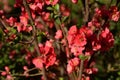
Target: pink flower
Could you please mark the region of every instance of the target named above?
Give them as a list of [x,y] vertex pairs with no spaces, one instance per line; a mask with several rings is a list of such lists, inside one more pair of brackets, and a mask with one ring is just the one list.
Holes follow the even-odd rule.
[[71,48],[71,52],[75,55],[73,56],[78,56],[83,53],[82,51],[86,48],[78,46],[73,46],[72,44]]
[[111,20],[116,21],[118,21],[120,17],[120,12],[116,12],[111,15]]
[[10,26],[14,26],[14,23],[18,20],[16,18],[10,17],[10,18],[6,20],[9,24]]
[[25,71],[29,69],[28,68],[27,66],[23,66],[23,68]]
[[70,73],[75,70],[75,67],[78,66],[80,61],[79,60],[77,57],[74,58],[68,61],[67,68],[67,72]]
[[100,50],[102,51],[106,51],[110,49],[114,44],[114,39],[112,34],[106,26],[105,30],[102,31],[99,37],[100,38],[101,48]]
[[101,17],[102,13],[101,15],[101,10],[99,8],[95,8],[95,15],[99,17]]
[[4,11],[2,10],[0,10],[0,15],[1,17],[4,13]]
[[69,63],[74,66],[77,66],[79,63],[79,58],[75,57],[76,58],[71,59]]
[[60,1],[58,0],[53,0],[51,4],[54,5],[55,5]]
[[36,67],[41,69],[42,67],[43,69],[43,60],[42,59],[38,57],[39,58],[34,58],[32,61],[32,62],[35,66]]
[[74,41],[74,45],[82,46],[86,45],[87,41],[86,42],[86,38],[83,32],[80,32],[80,33],[76,35],[73,41]]
[[72,25],[74,26],[71,26],[68,32],[68,34],[72,34],[70,35],[75,34],[76,34],[78,30],[77,29],[76,25]]
[[75,69],[75,67],[79,65],[79,58],[76,57],[68,61],[67,68],[67,72],[70,73]]
[[45,0],[46,4],[48,5],[52,4],[50,5],[54,5],[57,4],[59,0]]
[[92,45],[93,51],[96,51],[100,49],[101,47],[100,43],[97,41],[92,41]]
[[[93,35],[93,30],[90,28],[86,26],[82,26],[80,29],[80,32],[83,32],[87,38],[88,38]],[[90,27],[91,25],[89,25],[89,22],[88,24]],[[94,25],[92,25],[92,26],[93,26]]]
[[42,16],[43,20],[48,21],[49,17],[50,17],[50,13],[46,12],[48,13],[44,12],[42,12]]
[[75,56],[80,56],[78,55],[82,54],[82,52],[85,48],[84,47],[87,43],[85,34],[84,34],[83,30],[78,30],[75,24],[74,26],[73,26],[69,29],[67,39],[68,39],[69,47],[71,51],[74,55]]
[[39,44],[39,46],[40,52],[42,56],[41,55],[41,59],[46,68],[48,68],[50,66],[54,65],[56,61],[56,55],[53,47],[52,44],[53,41],[51,39],[50,41],[46,41],[45,45],[41,44]]
[[109,10],[111,14],[112,13],[119,11],[118,10],[117,6],[111,6]]
[[27,26],[28,22],[28,19],[24,16],[20,16],[20,22],[25,26]]
[[78,0],[71,0],[73,4],[74,2],[74,4],[78,3]]
[[45,59],[44,62],[46,66],[44,67],[48,68],[50,66],[54,65],[56,60],[56,56],[53,52],[53,54],[47,55],[46,58],[43,59]]
[[1,72],[2,77],[3,76],[6,76],[8,74],[6,73],[8,72],[5,71]]
[[70,11],[69,8],[68,8],[63,4],[61,5],[60,6],[60,10],[63,16],[69,16],[70,15]]
[[8,72],[10,71],[10,68],[7,66],[5,66],[5,71]]
[[26,31],[28,32],[32,31],[33,27],[32,29],[32,26],[28,26],[30,27],[27,27]]
[[101,45],[99,39],[98,40],[97,35],[93,34],[95,35],[92,35],[91,43],[92,45],[93,51],[96,51],[100,49],[101,47]]
[[15,7],[20,7],[22,4],[23,0],[15,0],[14,8]]
[[72,67],[69,63],[67,66],[67,72],[70,73],[74,70],[73,65]]
[[16,28],[17,27],[18,32],[25,31],[26,30],[26,26],[23,26],[23,24],[18,22],[16,23],[15,24]]
[[60,39],[64,36],[62,36],[62,31],[60,30],[59,29],[56,33],[55,37],[56,39]]

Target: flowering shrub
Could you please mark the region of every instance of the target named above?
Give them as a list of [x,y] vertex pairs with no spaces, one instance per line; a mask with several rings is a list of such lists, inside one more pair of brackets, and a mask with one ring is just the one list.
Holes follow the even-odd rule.
[[[6,80],[36,80],[34,79],[43,80],[93,80],[92,75],[96,75],[100,70],[96,67],[96,62],[94,59],[100,54],[105,53],[113,47],[115,42],[115,38],[111,31],[111,22],[115,23],[119,22],[120,16],[120,12],[118,8],[117,4],[111,5],[112,3],[108,6],[104,5],[100,5],[100,2],[89,0],[82,1],[74,0],[69,1],[51,0],[16,0],[6,1],[8,0],[0,1],[1,5],[0,12],[0,52],[1,58],[0,65],[1,63],[0,71],[1,79]],[[76,18],[74,21],[75,13],[75,9],[69,8],[69,4],[79,6],[77,5],[82,4],[81,13],[78,9],[77,15],[80,15],[80,19]],[[116,0],[116,3],[119,3],[119,0]],[[93,5],[97,4],[97,6]]]

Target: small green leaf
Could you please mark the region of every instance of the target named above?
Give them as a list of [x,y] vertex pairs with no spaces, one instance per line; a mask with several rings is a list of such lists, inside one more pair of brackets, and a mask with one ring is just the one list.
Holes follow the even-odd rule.
[[51,12],[50,17],[53,18],[53,13],[52,14]]
[[54,17],[55,19],[59,17],[59,15],[55,15]]
[[42,41],[42,37],[40,36],[38,36],[37,39],[40,43]]
[[54,6],[55,10],[59,11],[59,4],[57,4]]
[[68,17],[66,16],[62,18],[62,22],[65,22],[66,21]]
[[59,18],[58,18],[55,20],[57,24],[61,24],[61,22]]
[[30,52],[34,52],[35,51],[33,46],[32,46],[29,48]]
[[120,75],[120,72],[118,72],[118,75]]
[[47,10],[53,10],[53,8],[51,7],[47,7]]
[[60,77],[59,80],[64,80],[63,77]]
[[82,60],[86,60],[88,57],[84,55],[79,55],[79,58]]

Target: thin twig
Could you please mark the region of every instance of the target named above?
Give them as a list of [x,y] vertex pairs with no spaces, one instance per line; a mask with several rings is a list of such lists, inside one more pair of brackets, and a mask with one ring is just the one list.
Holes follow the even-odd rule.
[[85,25],[88,21],[89,15],[89,0],[85,0],[85,8],[84,21]]
[[27,73],[37,69],[39,68],[34,67],[36,68],[32,68],[25,71]]
[[20,76],[20,77],[23,76],[23,77],[26,76],[30,77],[42,75],[42,73],[35,73],[37,74],[32,74],[28,75],[24,74],[12,74],[13,77]]
[[78,80],[81,80],[82,79],[82,75],[84,63],[84,60],[81,60],[80,66],[79,77],[78,75]]
[[25,7],[26,11],[27,12],[30,19],[30,23],[33,29],[32,32],[33,36],[35,39],[33,43],[37,52],[37,55],[41,56],[40,55],[39,48],[37,43],[36,34],[36,28],[34,24],[34,20],[33,20],[31,12],[26,0],[23,0],[23,3]]
[[0,21],[5,29],[7,29],[8,25],[9,24],[4,23],[6,22],[0,18]]
[[1,27],[0,25],[1,30],[6,34],[4,35],[9,35],[4,31],[9,29],[7,29],[7,27],[8,25],[0,18],[0,23]]
[[[84,19],[83,20],[85,21],[83,21],[85,25],[88,21],[89,17],[89,0],[85,0],[85,4],[84,2],[85,6],[85,8]],[[78,80],[81,80],[82,79],[82,75],[84,63],[84,60],[81,60],[79,73]]]

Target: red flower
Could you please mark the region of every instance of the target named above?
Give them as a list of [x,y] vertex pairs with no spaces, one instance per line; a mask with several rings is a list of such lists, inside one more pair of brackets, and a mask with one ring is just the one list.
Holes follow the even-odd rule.
[[34,58],[32,61],[32,62],[35,66],[36,67],[41,69],[42,67],[43,69],[43,60],[42,59],[38,57],[39,58]]
[[115,11],[112,15],[111,13],[110,19],[114,21],[118,21],[120,17],[120,12],[118,10],[116,13]]
[[70,73],[74,70],[77,65],[78,67],[80,60],[79,62],[79,58],[76,57],[68,61],[67,68],[67,72]]
[[78,3],[78,0],[71,0],[73,4],[74,2],[75,4]]
[[46,41],[45,45],[41,44],[39,44],[39,46],[40,52],[42,56],[40,58],[42,59],[43,63],[47,69],[50,65],[51,66],[54,65],[56,61],[56,55],[54,49],[52,45],[52,40],[48,41]]
[[75,55],[73,56],[78,56],[83,53],[82,51],[86,48],[84,47],[79,46],[75,45],[77,46],[73,45],[71,47],[71,52]]
[[78,30],[77,29],[76,25],[72,25],[74,26],[71,26],[68,32],[68,34],[72,34],[70,35],[75,34],[76,34]]
[[28,19],[24,16],[20,16],[20,22],[25,26],[27,26],[28,22]]
[[63,4],[61,5],[60,6],[60,10],[63,16],[69,16],[70,15],[70,11],[69,8],[68,8]]
[[112,34],[106,26],[105,30],[102,31],[99,37],[100,37],[101,47],[101,49],[99,50],[104,51],[108,51],[114,44],[114,39]]
[[68,64],[67,67],[67,72],[70,73],[74,70],[74,67],[72,65]]
[[82,54],[82,52],[85,48],[84,47],[87,43],[85,35],[82,30],[78,30],[75,24],[74,26],[73,26],[69,29],[67,38],[68,40],[69,46],[71,50],[71,52],[76,56],[80,56],[78,55]]
[[59,0],[45,0],[46,4],[48,5],[52,4],[50,5],[54,5],[57,4]]
[[88,38],[93,35],[93,30],[90,28],[86,26],[82,26],[80,29],[80,31],[84,33],[87,38]]
[[18,22],[16,23],[15,24],[16,28],[17,27],[18,32],[23,31],[27,30],[26,29],[26,26],[23,26],[23,24]]
[[92,39],[91,42],[92,40],[91,44],[92,42],[92,47],[93,51],[96,51],[100,49],[101,47],[101,45],[99,39],[98,40],[97,35],[92,35]]
[[14,8],[15,7],[20,7],[22,5],[23,1],[24,0],[15,0]]
[[55,37],[56,39],[60,39],[64,36],[62,36],[62,31],[60,30],[59,29],[56,33]]
[[10,18],[6,20],[9,24],[10,26],[14,26],[14,23],[18,20],[16,18],[10,17]]

